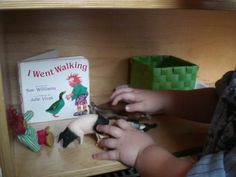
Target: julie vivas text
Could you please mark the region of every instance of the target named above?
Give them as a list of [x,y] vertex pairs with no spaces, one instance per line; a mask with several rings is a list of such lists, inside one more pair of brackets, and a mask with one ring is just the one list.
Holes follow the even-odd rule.
[[88,65],[83,64],[76,62],[68,62],[63,65],[60,65],[56,66],[53,68],[46,71],[38,70],[33,70],[29,69],[27,75],[27,76],[31,77],[29,76],[36,77],[46,77],[51,76],[57,73],[65,71],[71,69],[78,69],[84,72],[86,72],[88,69]]

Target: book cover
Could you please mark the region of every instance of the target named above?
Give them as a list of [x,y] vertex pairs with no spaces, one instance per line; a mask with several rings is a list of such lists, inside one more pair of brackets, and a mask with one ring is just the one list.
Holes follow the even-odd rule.
[[[18,64],[19,72],[19,79],[22,103],[22,112],[25,112],[29,110],[32,110],[34,114],[33,118],[30,121],[30,123],[42,122],[72,118],[76,118],[80,115],[87,114],[89,109],[88,108],[88,104],[90,103],[89,80],[89,62],[85,57],[81,56],[75,56],[73,57],[67,57],[44,59],[40,58],[27,59],[22,61]],[[43,57],[47,57],[48,55],[43,55]]]

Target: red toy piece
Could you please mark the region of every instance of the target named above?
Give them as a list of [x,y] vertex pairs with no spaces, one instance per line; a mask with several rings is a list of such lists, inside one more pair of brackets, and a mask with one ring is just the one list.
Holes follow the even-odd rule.
[[42,145],[46,145],[47,146],[52,147],[54,143],[54,136],[52,132],[51,133],[50,128],[49,126],[44,129],[38,130],[37,132],[38,140],[38,144]]
[[17,110],[12,106],[10,106],[7,111],[9,122],[9,124],[13,132],[13,133],[15,136],[20,134],[24,134],[26,130],[26,124],[24,120],[24,118],[22,113],[17,113]]
[[39,145],[46,144],[46,139],[47,133],[45,129],[41,129],[43,130],[39,130],[37,131],[38,139],[38,143],[41,144]]

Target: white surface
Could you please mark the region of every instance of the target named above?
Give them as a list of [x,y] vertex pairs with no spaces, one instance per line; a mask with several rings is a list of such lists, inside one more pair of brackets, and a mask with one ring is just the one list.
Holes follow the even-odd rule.
[[197,89],[206,88],[210,86],[201,81],[197,80],[195,85],[195,89]]

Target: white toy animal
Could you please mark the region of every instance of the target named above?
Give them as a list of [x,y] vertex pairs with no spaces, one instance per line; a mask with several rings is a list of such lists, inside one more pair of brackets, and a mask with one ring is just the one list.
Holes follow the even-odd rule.
[[102,125],[109,124],[109,120],[108,120],[101,116],[97,114],[89,114],[87,115],[83,115],[71,122],[64,131],[60,133],[58,141],[59,143],[62,139],[63,141],[63,142],[62,146],[65,148],[73,141],[78,138],[79,138],[80,142],[80,144],[83,144],[84,135],[93,133],[97,133],[95,129],[98,124],[104,124]]

